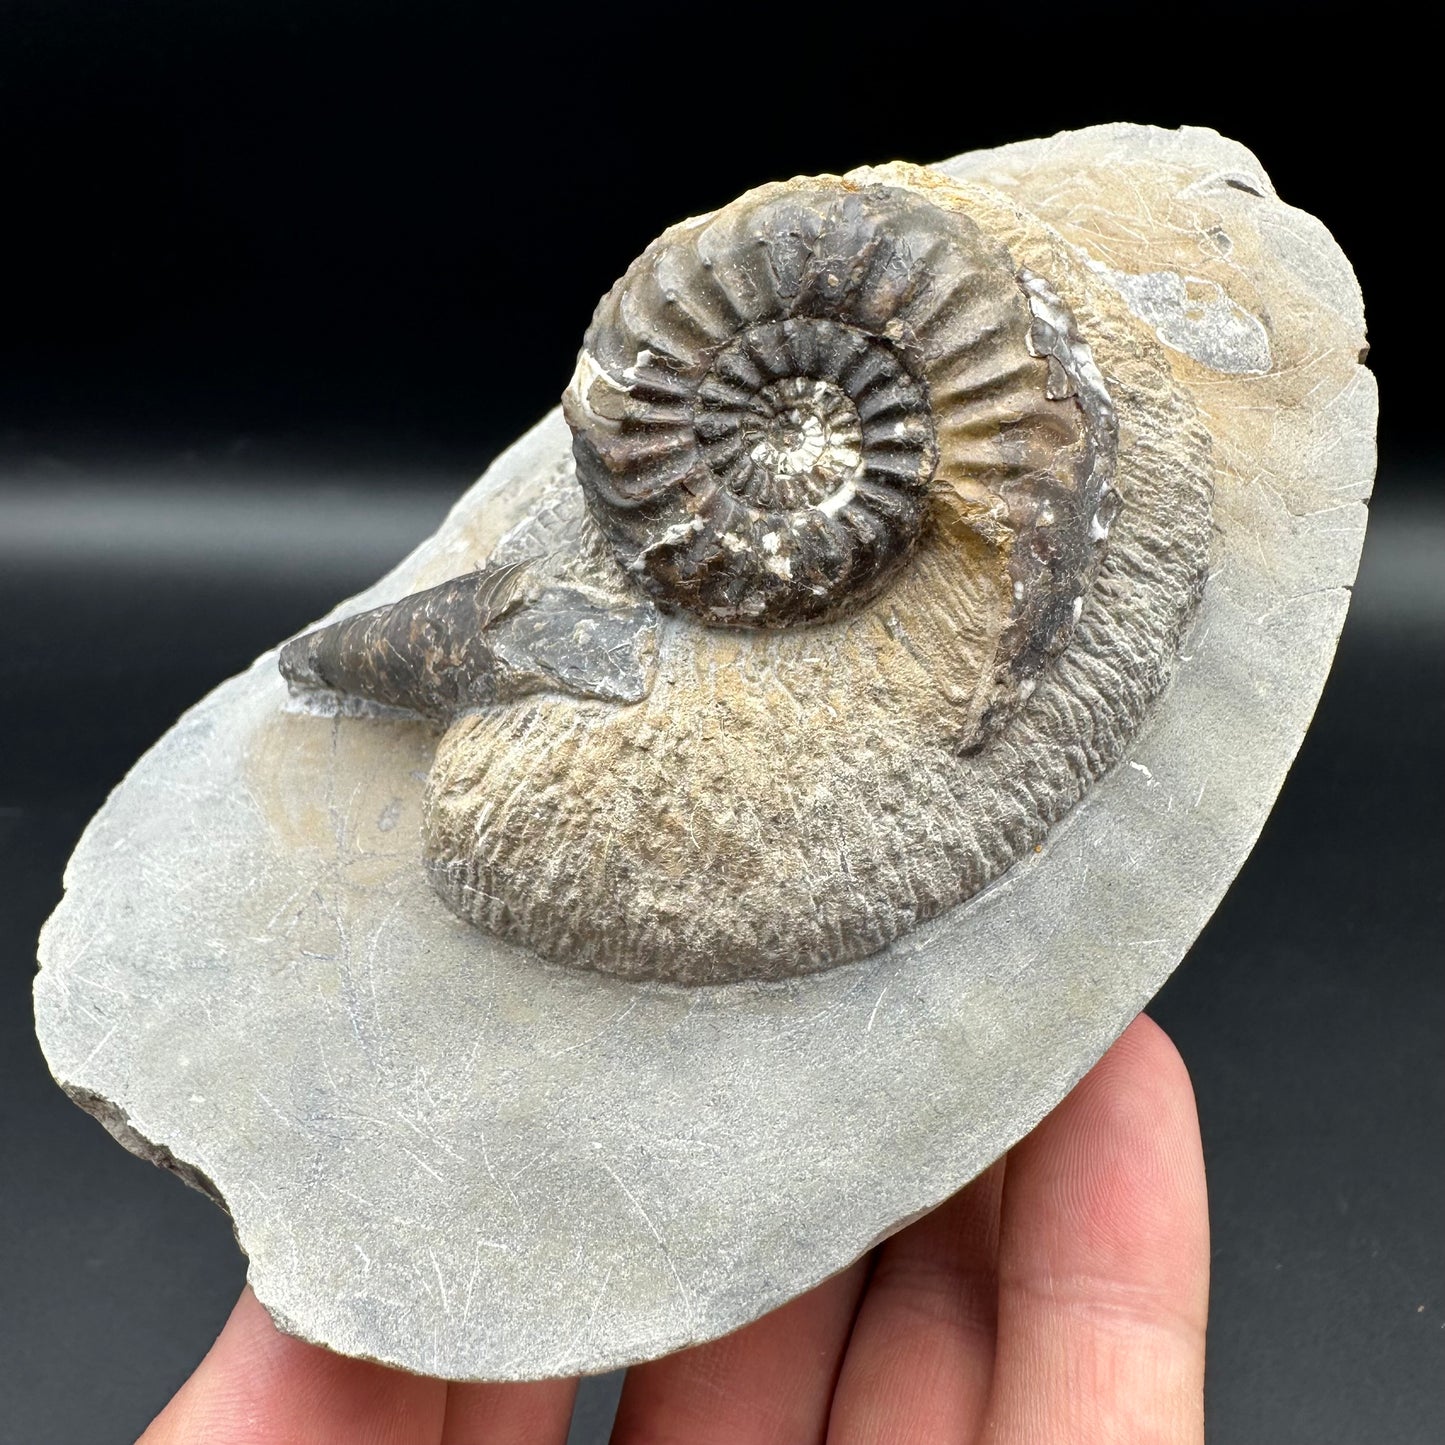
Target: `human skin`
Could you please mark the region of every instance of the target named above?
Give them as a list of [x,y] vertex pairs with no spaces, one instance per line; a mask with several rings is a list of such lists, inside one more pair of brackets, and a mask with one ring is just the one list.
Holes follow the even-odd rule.
[[[1204,1168],[1192,1087],[1177,1051],[1156,1024],[1141,1016],[1054,1111],[1003,1159],[957,1195],[846,1270],[782,1308],[727,1337],[629,1370],[612,1437],[614,1445],[762,1445],[984,1442],[996,1445],[1196,1445],[1203,1440],[1203,1382],[1209,1251]],[[572,1379],[523,1384],[451,1384],[340,1356],[279,1333],[248,1288],[204,1361],[141,1438],[146,1445],[563,1445],[577,1384]]]

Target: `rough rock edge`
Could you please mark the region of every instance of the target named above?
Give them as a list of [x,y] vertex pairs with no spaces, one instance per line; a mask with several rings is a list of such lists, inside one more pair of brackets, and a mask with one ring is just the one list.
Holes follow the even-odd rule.
[[171,1173],[213,1202],[230,1218],[230,1208],[221,1190],[200,1168],[181,1159],[166,1146],[152,1140],[134,1126],[127,1111],[117,1103],[80,1085],[58,1080],[62,1089],[73,1102],[90,1115],[120,1144],[139,1158]]

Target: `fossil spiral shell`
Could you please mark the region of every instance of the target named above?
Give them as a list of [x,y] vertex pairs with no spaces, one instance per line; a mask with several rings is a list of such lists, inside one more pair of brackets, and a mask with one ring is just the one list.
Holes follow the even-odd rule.
[[566,965],[689,984],[780,978],[862,959],[976,892],[1026,856],[1125,750],[1169,676],[1208,567],[1213,466],[1208,433],[1158,345],[1116,293],[1050,230],[995,191],[908,165],[771,184],[661,235],[599,304],[564,399],[573,457],[509,502],[518,520],[466,577],[289,645],[281,664],[298,690],[328,688],[448,723],[426,782],[423,862],[438,893],[460,917]]
[[[711,216],[674,226],[644,252],[598,307],[564,401],[578,469],[592,514],[626,570],[657,599],[714,623],[779,626],[827,619],[866,605],[904,565],[929,524],[934,489],[952,489],[986,524],[1001,512],[1012,537],[1040,538],[1033,554],[1065,574],[1048,579],[1054,591],[1073,585],[1089,554],[1058,540],[1088,528],[1109,480],[1085,412],[1053,395],[1030,335],[1036,326],[1014,260],[966,214],[922,190],[879,179],[819,179],[760,187]],[[1020,569],[1021,602],[1039,579]]]

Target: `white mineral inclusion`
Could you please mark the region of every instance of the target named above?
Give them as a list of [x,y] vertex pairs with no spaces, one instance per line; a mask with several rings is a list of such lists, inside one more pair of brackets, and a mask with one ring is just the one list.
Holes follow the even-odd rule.
[[1134,313],[1151,325],[1163,344],[1189,355],[1211,369],[1230,374],[1267,374],[1270,368],[1269,336],[1262,322],[1233,301],[1218,282],[1166,271],[1133,275],[1101,266],[1096,269],[1118,290]]
[[[1274,198],[1249,152],[1209,131],[1109,126],[957,157],[940,169],[998,189],[1054,227],[1059,247],[1122,276],[1199,276],[1265,329],[1269,371],[1209,368],[1207,348],[1162,350],[1176,386],[1206,392],[1216,459],[1212,575],[1183,661],[1125,757],[1049,835],[1045,846],[980,895],[860,962],[777,983],[684,988],[569,972],[457,920],[416,876],[421,791],[435,736],[416,724],[290,715],[272,655],[198,704],[134,769],[84,834],[43,940],[35,1003],[40,1040],[57,1079],[126,1144],[225,1201],[258,1295],[285,1329],[338,1350],[449,1379],[518,1379],[604,1370],[724,1334],[816,1283],[964,1184],[1033,1126],[1100,1055],[1181,959],[1253,844],[1311,717],[1349,601],[1373,472],[1374,382],[1358,362],[1365,334],[1355,278],[1322,225]],[[430,541],[345,612],[447,580],[482,559],[568,457],[568,430],[554,414],[503,455]]]
[[750,455],[761,467],[790,480],[801,480],[808,501],[817,506],[835,498],[840,485],[850,485],[862,459],[862,435],[856,411],[837,388],[824,381],[789,377],[768,388],[764,397],[777,411],[776,418],[751,447]]

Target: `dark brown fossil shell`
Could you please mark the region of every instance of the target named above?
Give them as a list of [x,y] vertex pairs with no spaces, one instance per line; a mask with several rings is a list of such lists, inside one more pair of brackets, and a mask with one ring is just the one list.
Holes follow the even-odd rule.
[[1020,555],[1021,616],[1036,586],[1041,562],[1070,574],[1051,589],[1070,607],[1093,558],[1081,542],[1110,479],[1083,413],[1041,382],[1040,353],[1031,343],[1035,320],[1008,252],[961,212],[899,185],[821,177],[762,186],[717,213],[673,227],[643,253],[597,308],[564,402],[580,479],[593,515],[625,569],[656,599],[713,623],[775,626],[826,620],[867,603],[896,574],[930,521],[930,495],[939,484],[960,492],[981,523],[1031,535],[1045,518],[1030,567]]

